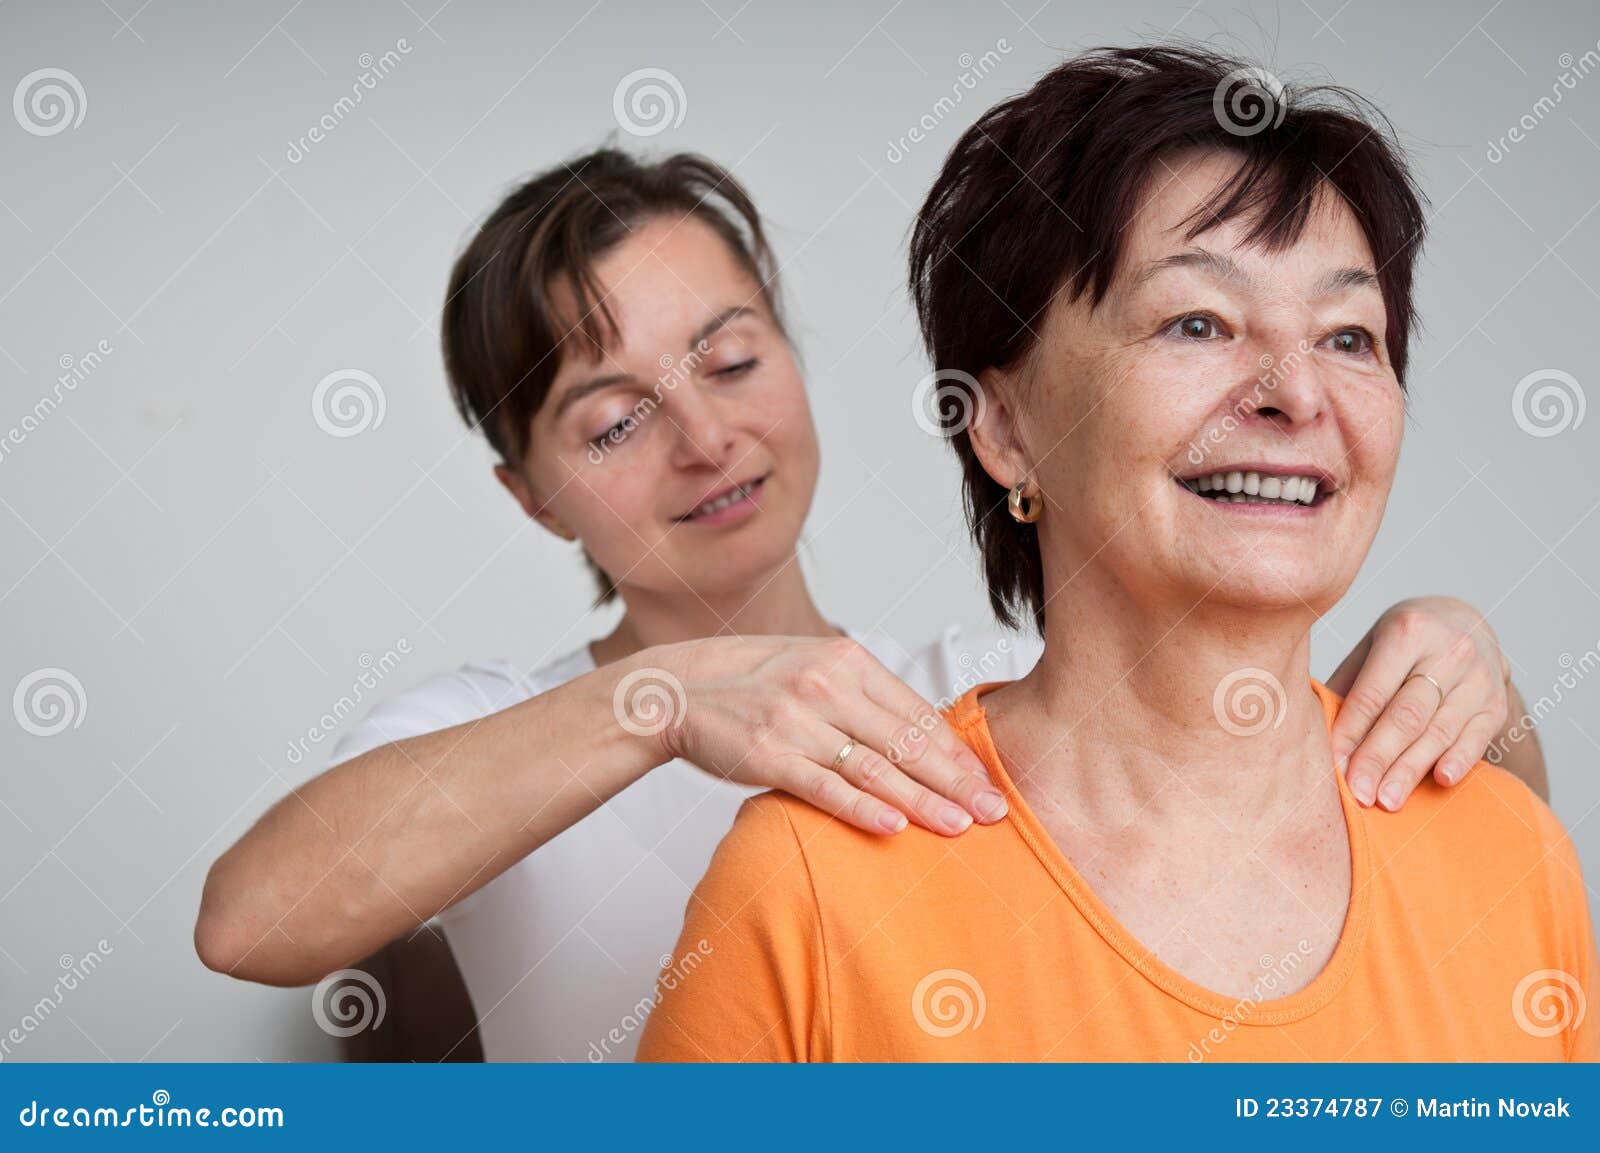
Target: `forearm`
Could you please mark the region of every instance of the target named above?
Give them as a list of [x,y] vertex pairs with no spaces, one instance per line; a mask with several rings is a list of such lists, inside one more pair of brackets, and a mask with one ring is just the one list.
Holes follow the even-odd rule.
[[1489,759],[1519,778],[1544,800],[1549,801],[1549,786],[1545,762],[1537,733],[1534,727],[1524,723],[1527,713],[1526,704],[1514,683],[1508,680],[1506,684],[1508,696],[1508,715],[1504,726],[1491,743]]
[[281,985],[306,984],[355,961],[477,889],[583,817],[666,759],[653,742],[624,731],[613,714],[612,691],[633,662],[618,662],[479,721],[380,747],[331,769],[281,800],[214,864],[206,880],[195,935],[197,949],[208,967],[246,979]]

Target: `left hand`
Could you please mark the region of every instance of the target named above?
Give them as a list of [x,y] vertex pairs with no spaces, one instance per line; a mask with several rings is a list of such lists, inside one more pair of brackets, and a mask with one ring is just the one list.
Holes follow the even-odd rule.
[[1328,687],[1345,698],[1331,732],[1335,765],[1345,770],[1351,791],[1361,803],[1397,811],[1430,769],[1440,785],[1454,785],[1479,760],[1507,717],[1509,666],[1484,616],[1468,604],[1450,597],[1424,597],[1402,601],[1387,610],[1328,680]]

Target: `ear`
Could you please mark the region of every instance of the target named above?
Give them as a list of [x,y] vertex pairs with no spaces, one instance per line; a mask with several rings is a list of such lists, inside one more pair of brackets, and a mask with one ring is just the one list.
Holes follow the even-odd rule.
[[542,527],[565,540],[573,542],[578,536],[565,526],[556,515],[549,511],[545,503],[536,498],[528,481],[520,472],[501,462],[493,468],[495,477],[517,502],[527,516],[537,521]]
[[990,368],[981,373],[978,381],[981,397],[968,430],[975,455],[990,477],[1008,490],[1028,477],[1034,463],[1023,436],[1023,423],[1019,399],[1020,391],[1019,370],[1002,370]]

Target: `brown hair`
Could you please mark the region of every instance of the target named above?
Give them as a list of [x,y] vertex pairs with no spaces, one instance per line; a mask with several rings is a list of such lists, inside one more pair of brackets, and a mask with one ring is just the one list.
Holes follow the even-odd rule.
[[[1199,48],[1163,44],[1146,50],[1099,48],[1060,64],[1025,92],[988,110],[956,143],[920,210],[910,244],[910,288],[932,365],[956,380],[1018,365],[1037,343],[1032,326],[1060,292],[1071,302],[1087,294],[1091,308],[1101,304],[1116,274],[1125,230],[1136,212],[1145,183],[1162,157],[1196,146],[1234,152],[1242,159],[1237,173],[1189,220],[1189,239],[1234,216],[1255,220],[1246,240],[1278,252],[1299,240],[1320,189],[1332,186],[1354,215],[1372,250],[1387,315],[1386,352],[1403,388],[1410,331],[1415,321],[1411,284],[1425,229],[1424,203],[1386,117],[1369,102],[1342,87],[1326,86],[1283,92],[1265,71]],[[1043,631],[1044,579],[1036,532],[1006,513],[1006,490],[984,472],[965,426],[952,429],[951,442],[962,464],[967,520],[983,560],[990,602],[1000,622],[1014,628],[1025,614]],[[1253,109],[1262,122],[1242,125],[1233,117]]]
[[[528,450],[532,421],[545,401],[571,339],[603,349],[618,337],[617,323],[597,283],[593,266],[644,220],[665,215],[690,215],[710,226],[759,285],[772,315],[781,328],[775,263],[752,199],[731,174],[705,157],[681,152],[656,162],[641,162],[616,149],[603,148],[558,165],[520,184],[487,218],[454,264],[443,310],[441,336],[445,366],[456,407],[468,424],[481,430],[506,464],[520,465]],[[559,315],[551,294],[557,285],[570,289],[579,314],[574,320]],[[601,584],[601,601],[609,600],[616,591],[590,558]]]

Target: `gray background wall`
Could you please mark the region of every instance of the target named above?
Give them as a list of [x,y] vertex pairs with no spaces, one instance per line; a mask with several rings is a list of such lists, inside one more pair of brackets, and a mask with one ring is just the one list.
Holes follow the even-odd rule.
[[[1594,483],[1600,412],[1578,419],[1592,390],[1600,256],[1600,17],[1591,3],[1121,3],[656,3],[391,0],[338,4],[12,1],[0,9],[0,90],[11,92],[39,68],[65,69],[81,87],[65,128],[27,105],[0,125],[0,691],[25,697],[0,724],[0,1035],[104,939],[103,960],[9,1058],[313,1058],[332,1054],[303,992],[252,988],[203,971],[189,940],[205,866],[276,797],[318,768],[288,749],[385,652],[410,647],[380,688],[397,688],[474,654],[537,661],[605,629],[571,549],[529,526],[492,484],[487,451],[460,428],[443,390],[435,318],[450,260],[471,226],[515,177],[608,137],[649,150],[699,149],[735,168],[772,221],[826,454],[807,565],[821,602],[838,619],[919,639],[948,619],[986,623],[944,448],[909,420],[910,387],[925,373],[901,285],[905,232],[913,208],[960,129],[1072,50],[1175,30],[1253,55],[1281,77],[1327,76],[1377,99],[1400,125],[1434,203],[1408,441],[1388,521],[1355,591],[1316,633],[1317,670],[1324,675],[1387,602],[1419,592],[1453,592],[1488,610],[1529,697],[1562,696],[1543,726],[1557,811],[1573,831],[1591,878],[1600,878],[1600,685],[1580,675],[1600,640],[1600,496]],[[620,80],[643,67],[669,70],[682,86],[681,121],[645,139],[620,131],[612,107]],[[317,383],[344,368],[369,373],[383,396],[383,418],[357,435],[332,436],[312,414]],[[965,71],[987,70],[953,110],[936,110]],[[386,72],[347,113],[334,108],[373,68]],[[1520,420],[1512,405],[1519,382],[1547,369],[1571,375],[1530,383]],[[1548,384],[1567,401],[1540,414],[1530,398]],[[336,119],[322,140],[290,147],[326,114]],[[48,714],[51,678],[67,711]]]

